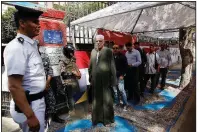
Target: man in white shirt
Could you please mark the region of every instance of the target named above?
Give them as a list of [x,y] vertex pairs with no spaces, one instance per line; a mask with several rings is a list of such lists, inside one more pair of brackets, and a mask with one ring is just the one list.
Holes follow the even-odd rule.
[[13,99],[10,104],[10,113],[14,121],[19,124],[23,132],[35,131],[44,132],[45,126],[45,119],[44,121],[45,111],[44,92],[43,92],[46,86],[46,78],[44,69],[40,55],[38,51],[37,44],[33,39],[35,36],[39,35],[40,28],[39,21],[39,16],[44,12],[30,9],[23,7],[15,6],[17,10],[14,15],[17,29],[17,36],[10,42],[9,42],[4,51],[4,58],[5,68],[6,74],[8,78],[8,86],[11,93]]
[[166,80],[166,76],[168,71],[169,66],[171,65],[171,61],[170,52],[166,49],[166,45],[161,44],[161,46],[160,44],[161,49],[157,51],[158,56],[159,54],[160,62],[160,70],[158,74],[157,75],[156,86],[158,85],[160,76],[161,76],[162,80],[161,78],[161,85],[160,89],[163,90],[164,90]]
[[155,66],[159,63],[159,57],[157,53],[155,53],[155,49],[153,45],[150,45],[150,51],[151,52],[147,53],[146,57],[147,55],[147,60],[145,69],[145,73],[144,82],[142,86],[143,88],[141,89],[145,89],[146,87],[146,85],[149,79],[151,79],[151,88],[149,92],[153,94],[154,90],[156,86],[156,74],[158,70],[158,67]]

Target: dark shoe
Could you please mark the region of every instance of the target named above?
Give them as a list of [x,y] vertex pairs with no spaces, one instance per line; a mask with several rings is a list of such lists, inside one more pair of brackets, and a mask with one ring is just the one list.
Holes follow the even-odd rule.
[[92,126],[94,127],[98,124],[96,122],[92,122]]
[[144,97],[144,93],[141,93],[140,96],[143,97]]
[[153,94],[154,92],[154,90],[149,90],[149,93]]
[[53,115],[52,120],[52,121],[60,123],[65,123],[65,120],[64,120],[60,118],[56,115]]
[[164,87],[161,87],[160,90],[164,90]]
[[136,101],[134,104],[134,105],[138,105],[140,101]]

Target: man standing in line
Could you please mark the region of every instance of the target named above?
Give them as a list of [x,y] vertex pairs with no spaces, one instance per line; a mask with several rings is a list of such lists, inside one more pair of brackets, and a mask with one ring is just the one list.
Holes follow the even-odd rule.
[[132,45],[132,42],[131,44],[130,42],[125,45],[127,49],[127,51],[125,55],[127,59],[128,65],[126,76],[126,79],[127,83],[126,81],[128,92],[129,98],[130,100],[134,100],[135,104],[138,104],[140,100],[140,94],[138,86],[139,76],[139,66],[142,62],[141,60],[141,56],[138,50],[134,49]]
[[140,90],[140,94],[143,98],[144,94],[144,89],[141,89],[144,87],[142,86],[144,82],[145,69],[145,65],[147,61],[146,54],[144,50],[140,48],[140,43],[139,42],[135,42],[134,45],[135,49],[139,51],[140,53],[142,62],[140,66],[139,64],[139,82]]
[[160,89],[163,90],[164,90],[166,80],[166,76],[170,65],[171,65],[171,59],[169,51],[166,49],[166,45],[161,44],[161,46],[160,44],[161,49],[157,51],[158,56],[159,54],[160,62],[160,70],[158,74],[157,73],[156,86],[157,88],[157,84],[158,86],[160,75],[162,79],[161,80],[161,85]]
[[102,123],[106,126],[110,126],[114,121],[114,120],[113,99],[111,94],[111,88],[112,86],[116,86],[116,71],[112,50],[106,47],[104,47],[104,36],[102,35],[97,35],[96,38],[96,44],[94,49],[92,50],[90,59],[89,70],[89,79],[92,86],[92,100],[93,98],[92,105],[92,123],[93,125],[97,125],[97,123]]
[[145,89],[147,84],[148,80],[151,79],[151,87],[149,92],[153,94],[154,90],[155,90],[156,82],[156,74],[158,70],[156,66],[156,63],[160,62],[159,61],[159,57],[157,53],[155,53],[155,50],[153,45],[150,45],[150,50],[148,54],[147,52],[147,61],[145,70],[144,83],[142,86],[142,89]]
[[[117,105],[118,105],[120,100],[120,96],[118,96],[121,94],[123,102],[124,109],[122,110],[127,111],[126,108],[128,104],[127,99],[126,92],[124,88],[124,77],[126,73],[126,70],[128,66],[126,57],[122,52],[122,46],[114,45],[113,48],[113,53],[115,62],[116,70],[117,79],[118,89],[119,91],[117,91],[117,87],[113,87],[115,100],[116,104]],[[119,92],[119,94],[117,93]]]
[[46,107],[44,99],[44,90],[46,86],[46,80],[44,68],[42,62],[42,60],[38,51],[37,44],[33,39],[35,36],[39,35],[40,28],[39,21],[39,16],[44,12],[40,11],[37,11],[33,9],[28,9],[24,7],[14,6],[18,11],[14,14],[17,31],[17,35],[6,47],[4,53],[5,70],[7,74],[8,80],[8,86],[11,93],[13,99],[10,104],[10,112],[13,119],[16,123],[18,123],[21,128],[24,132],[34,131],[35,132],[44,132],[45,126],[45,107]]

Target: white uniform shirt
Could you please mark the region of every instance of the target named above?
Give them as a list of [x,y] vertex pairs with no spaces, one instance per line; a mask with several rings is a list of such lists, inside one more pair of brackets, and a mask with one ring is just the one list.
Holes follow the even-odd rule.
[[171,61],[170,52],[169,51],[165,49],[166,50],[160,51],[162,50],[158,50],[157,53],[159,55],[160,61],[160,68],[166,68],[166,67],[171,65]]
[[[40,92],[44,90],[45,89],[46,81],[45,73],[41,58],[38,51],[37,46],[37,45],[34,40],[26,36],[21,34],[17,34],[16,38],[11,41],[6,47],[4,53],[5,73],[6,71],[7,76],[14,74],[16,74],[23,75],[23,79],[22,86],[25,90],[29,90],[30,92],[30,94],[35,94]],[[18,37],[22,37],[24,40],[23,44],[19,42],[17,38],[20,38]]]
[[[148,53],[146,54],[147,60],[145,74],[155,74],[156,73],[155,64],[155,52],[153,53]],[[159,65],[159,57],[157,53],[156,54],[156,60]]]

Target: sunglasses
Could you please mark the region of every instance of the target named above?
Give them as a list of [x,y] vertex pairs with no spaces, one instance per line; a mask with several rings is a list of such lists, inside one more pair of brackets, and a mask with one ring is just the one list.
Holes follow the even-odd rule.
[[98,40],[95,42],[102,42],[102,40]]
[[119,49],[117,48],[112,48],[115,49]]

